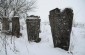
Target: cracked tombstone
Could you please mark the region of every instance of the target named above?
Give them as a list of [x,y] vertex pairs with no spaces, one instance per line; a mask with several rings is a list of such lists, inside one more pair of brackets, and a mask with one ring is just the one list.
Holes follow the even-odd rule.
[[20,36],[20,26],[19,17],[13,17],[12,20],[12,35],[17,37],[18,39]]
[[70,37],[71,30],[72,26],[73,15],[73,11],[69,8],[64,9],[63,12],[60,12],[60,9],[56,8],[56,9],[50,11],[49,19],[51,28],[52,35],[53,39],[54,47],[59,47],[63,49],[68,50],[69,49]]
[[38,19],[41,17],[35,16],[31,15],[33,16],[26,17],[29,19],[26,19],[27,28],[28,40],[29,41],[40,42],[41,40],[39,37],[40,27],[40,23],[41,19]]

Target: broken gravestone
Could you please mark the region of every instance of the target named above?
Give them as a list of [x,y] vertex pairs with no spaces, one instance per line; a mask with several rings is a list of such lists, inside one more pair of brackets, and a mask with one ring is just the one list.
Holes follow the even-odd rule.
[[20,26],[19,17],[13,17],[12,20],[12,35],[17,37],[18,39],[20,36]]
[[28,40],[29,41],[40,42],[41,39],[39,37],[40,27],[40,23],[41,19],[38,19],[41,17],[35,16],[31,15],[33,16],[26,17],[29,19],[26,19],[27,28]]
[[53,39],[54,47],[59,47],[63,49],[68,50],[69,49],[70,39],[70,35],[72,26],[73,14],[73,10],[69,8],[65,8],[62,12],[59,11],[61,10],[57,8],[52,10],[51,9],[49,17],[51,29]]

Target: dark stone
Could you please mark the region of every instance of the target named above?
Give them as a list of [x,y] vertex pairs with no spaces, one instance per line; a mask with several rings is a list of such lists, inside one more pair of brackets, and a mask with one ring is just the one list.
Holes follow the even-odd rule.
[[72,26],[73,14],[73,10],[69,8],[65,8],[62,13],[61,11],[60,13],[60,9],[56,8],[56,9],[50,11],[49,19],[51,28],[52,35],[53,39],[54,47],[59,47],[63,49],[68,50],[69,49],[70,37],[71,30]]
[[9,19],[4,17],[3,16],[2,23],[2,30],[4,31],[8,31],[9,29]]
[[27,29],[28,37],[28,41],[36,41],[34,42],[40,41],[39,38],[40,26],[40,21],[42,20],[38,19],[26,19]]
[[62,20],[63,18],[62,23],[64,24],[60,25],[63,27],[61,28],[62,30],[61,34],[62,32],[62,40],[61,38],[62,41],[61,46],[63,44],[62,48],[66,50],[70,49],[69,48],[70,40],[70,35],[72,27],[73,15],[73,10],[69,8],[65,8],[61,14],[62,16]]
[[12,20],[12,35],[17,37],[18,39],[20,36],[20,26],[19,17],[13,17]]
[[38,38],[38,39],[33,42],[39,43],[41,40],[41,38]]

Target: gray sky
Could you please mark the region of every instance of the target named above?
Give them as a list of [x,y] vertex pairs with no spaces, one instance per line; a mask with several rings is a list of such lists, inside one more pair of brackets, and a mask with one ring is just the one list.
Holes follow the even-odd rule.
[[37,8],[36,12],[32,12],[31,14],[40,16],[42,20],[42,22],[46,21],[50,21],[49,20],[48,16],[49,18],[48,14],[49,16],[49,11],[55,8],[60,8],[62,11],[63,9],[69,7],[67,8],[72,8],[74,12],[74,19],[78,22],[84,22],[85,18],[85,0],[37,0],[37,6],[38,10]]

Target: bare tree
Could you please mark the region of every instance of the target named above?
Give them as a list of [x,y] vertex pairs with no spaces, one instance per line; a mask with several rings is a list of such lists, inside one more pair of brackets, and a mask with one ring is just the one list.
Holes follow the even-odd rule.
[[[17,16],[21,16],[22,14],[27,15],[27,13],[35,9],[37,7],[35,6],[36,0],[0,0],[0,18],[5,17],[11,18],[9,17],[12,16],[10,17]],[[3,41],[5,42],[4,46],[5,44],[5,54],[7,55],[7,41],[6,43],[7,39],[6,41],[6,36],[5,36]],[[15,49],[15,42],[14,44],[14,51]],[[12,40],[12,39],[11,38],[11,40]]]
[[22,14],[27,14],[27,12],[34,10],[35,7],[36,9],[35,2],[36,4],[36,0],[0,0],[0,17],[4,17],[5,16],[10,17],[10,15],[13,16],[17,16],[15,15],[20,16]]

